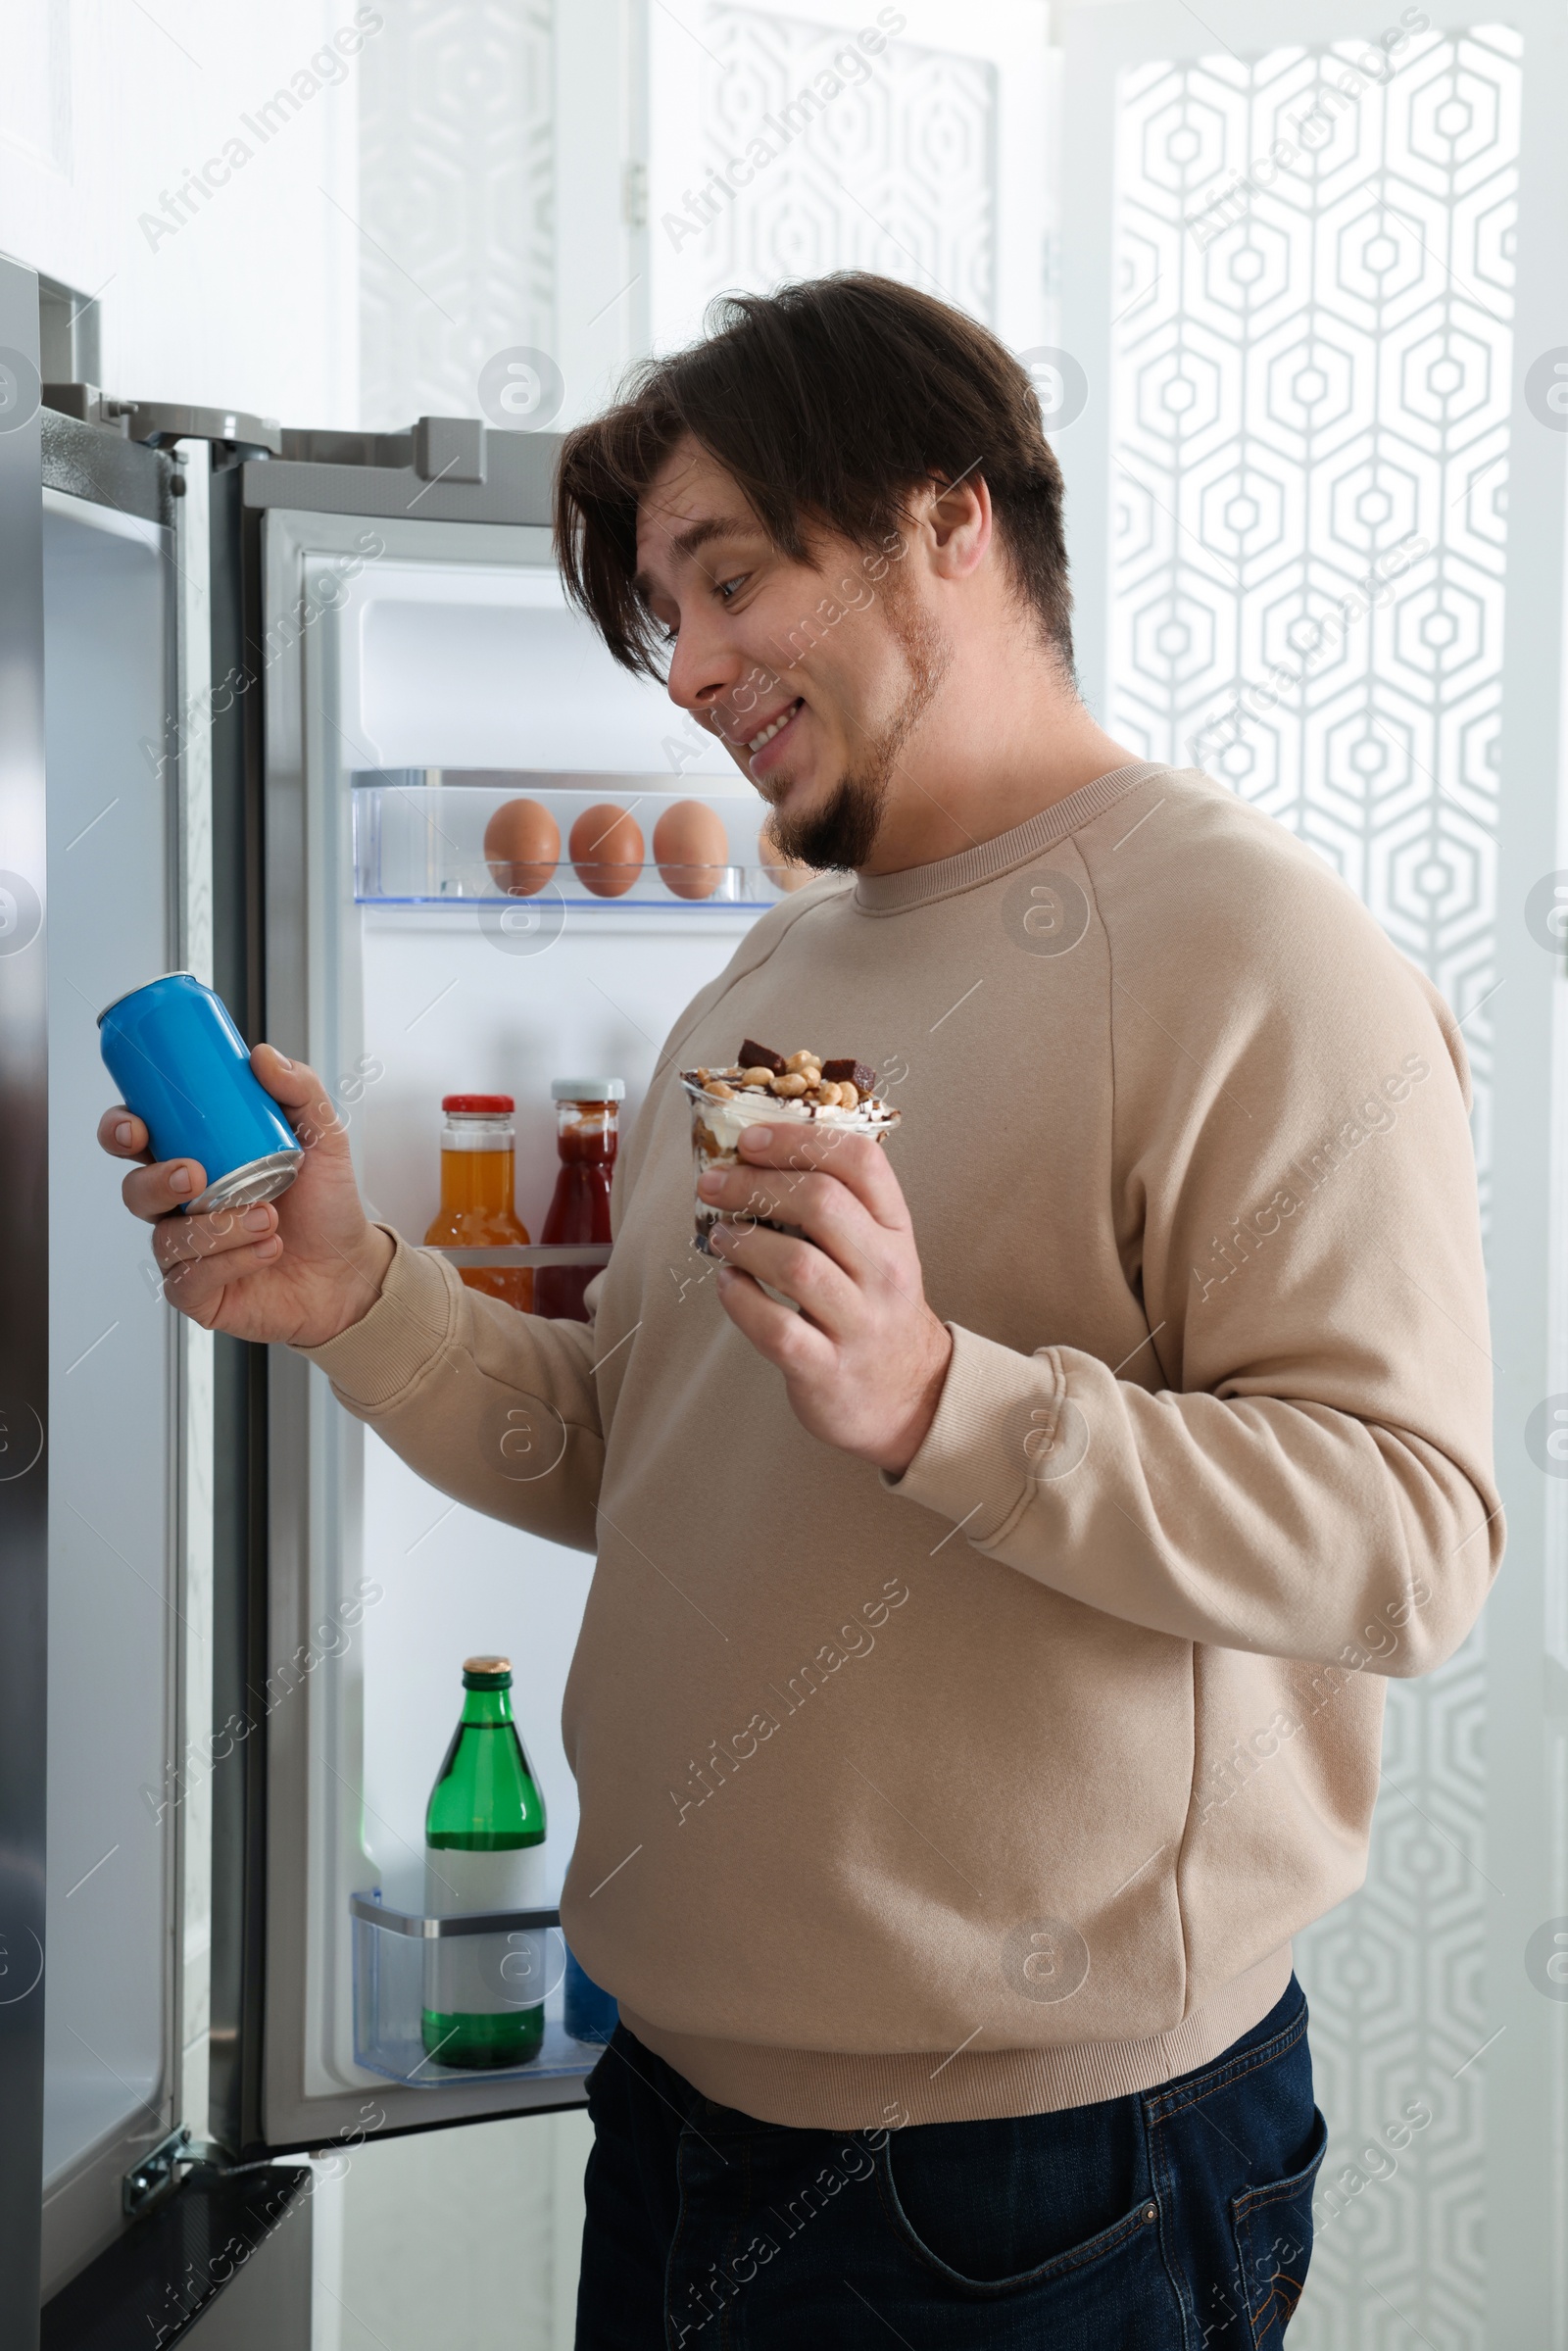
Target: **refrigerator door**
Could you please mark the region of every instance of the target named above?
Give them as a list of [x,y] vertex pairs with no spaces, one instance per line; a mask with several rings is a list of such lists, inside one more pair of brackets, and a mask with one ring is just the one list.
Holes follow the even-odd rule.
[[[505,1093],[515,1100],[517,1207],[535,1238],[558,1167],[551,1079],[588,1070],[624,1081],[623,1131],[647,1091],[664,1032],[777,893],[757,844],[760,803],[711,740],[680,720],[661,689],[620,673],[563,597],[548,532],[551,441],[429,419],[412,437],[380,436],[344,464],[345,438],[284,435],[285,454],[220,483],[241,584],[232,661],[235,708],[219,760],[241,759],[256,851],[249,868],[255,977],[241,1025],[313,1063],[335,1098],[372,1211],[418,1243],[436,1208],[443,1093]],[[215,2030],[235,2059],[219,2097],[224,2137],[247,2149],[295,2147],[576,2103],[597,2049],[564,2031],[560,1932],[550,1925],[575,1831],[575,1792],[560,1739],[561,1699],[592,1567],[589,1559],[450,1503],[337,1406],[318,1372],[276,1347],[246,1390],[252,1538],[245,1596],[233,1595],[218,1709],[235,1747],[216,1801],[235,1805],[231,1845],[249,1872],[216,1926]],[[487,1935],[499,1976],[546,1992],[543,2049],[506,2071],[460,2073],[421,2041],[419,2005],[437,1923],[423,1918],[423,1809],[460,1709],[463,1657],[483,1650],[512,1656],[516,1716],[549,1809],[542,1920],[520,1914]],[[545,808],[563,842],[553,877],[528,897],[503,895],[483,851],[489,818],[517,798]],[[613,898],[572,866],[572,824],[589,808],[613,802],[641,836],[634,877]],[[674,801],[703,802],[711,862],[678,873],[658,819]],[[519,1479],[548,1467],[514,1432]]]
[[[118,1206],[116,1173],[94,1147],[94,1126],[114,1095],[98,1056],[97,1013],[111,999],[168,969],[181,955],[180,763],[176,727],[184,570],[173,490],[179,463],[86,424],[18,398],[20,327],[39,299],[31,275],[0,263],[0,364],[13,385],[10,416],[0,405],[0,595],[4,600],[0,724],[6,794],[0,974],[4,1101],[5,1406],[0,1474],[6,1617],[1,1626],[5,1886],[0,1908],[0,2051],[12,2072],[4,2092],[6,2341],[30,2340],[39,2302],[123,2229],[122,2180],[179,2121],[182,2001],[180,1935],[185,1818],[176,1799],[185,1625],[180,1419],[187,1383],[186,1346],[161,1297],[145,1235]],[[30,2284],[22,2276],[24,2230],[32,2231]]]
[[7,1566],[0,1583],[0,2106],[8,2121],[0,2146],[0,2316],[20,2322],[19,2342],[35,2343],[40,2253],[36,2196],[43,2135],[43,2005],[41,1995],[46,1817],[47,1495],[40,1469],[49,1356],[47,1278],[37,1239],[47,1202],[47,999],[37,912],[46,889],[39,420],[35,390],[38,361],[37,285],[31,273],[0,259],[0,813],[6,842],[0,903],[0,1106],[7,1143],[0,1158],[0,1542]]
[[173,1919],[177,1913],[176,1698],[180,1629],[176,1471],[179,1344],[142,1230],[118,1209],[115,1173],[96,1151],[92,1131],[115,1092],[98,1056],[98,1009],[174,962],[170,777],[165,747],[172,681],[171,528],[151,514],[167,512],[167,463],[137,449],[148,479],[139,512],[44,487],[45,699],[51,877],[49,1073],[50,1244],[49,1517],[50,1521],[49,1822],[44,2183],[46,2250],[56,2274],[122,2226],[120,2178],[172,2125],[177,2085]]

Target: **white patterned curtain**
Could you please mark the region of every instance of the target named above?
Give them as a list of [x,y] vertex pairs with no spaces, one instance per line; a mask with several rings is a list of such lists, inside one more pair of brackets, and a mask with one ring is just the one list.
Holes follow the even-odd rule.
[[553,51],[551,0],[400,0],[387,8],[385,30],[365,52],[361,123],[360,295],[363,420],[369,429],[401,429],[420,414],[478,415],[477,382],[486,360],[512,346],[551,348],[555,340]]
[[756,174],[739,199],[717,205],[693,249],[706,296],[732,287],[765,291],[781,280],[857,267],[928,288],[989,322],[993,318],[995,268],[995,69],[984,61],[895,38],[870,56],[857,48],[855,24],[821,24],[741,6],[711,5],[703,12],[703,179],[723,173],[732,157],[751,160]]
[[[1109,729],[1146,757],[1201,765],[1299,832],[1365,900],[1396,944],[1436,980],[1460,1019],[1477,1079],[1477,1159],[1488,1170],[1500,682],[1522,42],[1506,27],[1413,32],[1380,55],[1364,41],[1141,65],[1122,74],[1117,109]],[[1479,2351],[1486,2340],[1482,2140],[1486,1899],[1483,1633],[1422,1684],[1393,1682],[1368,1887],[1297,1940],[1311,2008],[1319,2101],[1332,2124],[1311,2279],[1290,2340],[1297,2351],[1352,2351],[1409,2340]]]

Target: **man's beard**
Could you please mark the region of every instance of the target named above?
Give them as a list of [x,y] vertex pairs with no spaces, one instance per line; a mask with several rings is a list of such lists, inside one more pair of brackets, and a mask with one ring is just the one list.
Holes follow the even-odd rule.
[[897,713],[875,731],[864,730],[860,755],[844,770],[823,808],[792,817],[774,808],[766,823],[784,857],[819,870],[856,871],[867,862],[881,825],[890,785],[902,750],[931,703],[952,657],[951,647],[928,618],[908,611],[891,612],[888,619],[906,661],[906,693]]

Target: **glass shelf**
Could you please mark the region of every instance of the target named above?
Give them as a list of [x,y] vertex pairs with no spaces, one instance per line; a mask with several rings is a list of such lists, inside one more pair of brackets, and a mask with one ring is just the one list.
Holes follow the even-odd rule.
[[[706,780],[689,791],[672,789],[669,777],[596,776],[414,769],[358,772],[352,778],[355,894],[360,905],[385,907],[470,906],[509,941],[514,927],[530,935],[559,929],[569,907],[573,915],[656,908],[690,914],[763,910],[813,877],[806,868],[764,863],[758,840],[766,808],[748,789],[713,789]],[[559,834],[559,854],[528,867],[530,887],[503,886],[512,868],[486,860],[485,831],[501,808],[523,799],[546,810]],[[601,887],[595,890],[570,861],[571,827],[589,808],[612,804],[631,817],[643,841],[642,862],[598,869]],[[723,827],[723,861],[679,864],[655,861],[654,832],[660,818],[676,804],[696,801]],[[623,885],[611,892],[602,885],[611,878]]]
[[[372,1892],[350,1897],[354,1943],[354,2033],[356,2062],[367,2070],[413,2088],[587,2076],[602,2052],[603,2042],[578,2039],[567,2032],[564,2020],[565,1946],[555,1908],[435,1919],[385,1908]],[[538,2052],[524,2063],[485,2068],[447,2067],[423,2048],[420,2027],[427,1955],[439,1939],[455,1935],[473,1938],[480,1946],[480,1965],[503,1998],[526,1981],[544,1982],[544,2037]]]
[[423,1244],[430,1253],[440,1254],[458,1268],[578,1265],[605,1266],[610,1260],[612,1244],[601,1244],[466,1246]]

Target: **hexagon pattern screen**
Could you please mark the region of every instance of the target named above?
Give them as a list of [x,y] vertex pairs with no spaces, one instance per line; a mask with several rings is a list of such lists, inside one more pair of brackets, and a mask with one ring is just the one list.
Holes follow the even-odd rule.
[[362,72],[360,187],[360,304],[363,422],[373,429],[405,429],[418,414],[473,416],[478,375],[491,355],[514,343],[550,347],[556,341],[555,226],[554,24],[548,0],[407,0],[386,13],[385,30],[366,48]]
[[[688,252],[708,296],[733,286],[766,291],[781,279],[858,267],[929,287],[984,320],[994,316],[996,69],[982,61],[897,40],[871,61],[856,55],[854,22],[830,27],[742,6],[709,5],[699,24],[709,61],[703,70],[704,169],[717,171],[760,139],[774,152],[740,197],[722,208]],[[849,79],[833,64],[848,53],[858,77]]]
[[[1477,1154],[1485,1186],[1515,200],[1522,59],[1517,33],[1487,25],[1453,36],[1423,28],[1382,54],[1360,42],[1131,68],[1118,88],[1109,729],[1146,757],[1203,766],[1298,831],[1363,896],[1397,945],[1437,981],[1461,1021],[1477,1081]],[[1372,1863],[1364,1891],[1298,1940],[1298,1966],[1312,2005],[1319,2096],[1334,2134],[1319,2187],[1313,2275],[1291,2339],[1299,2351],[1348,2351],[1424,2339],[1455,2351],[1484,2341],[1481,2130],[1485,1878],[1480,1635],[1425,1684],[1393,1683]]]

